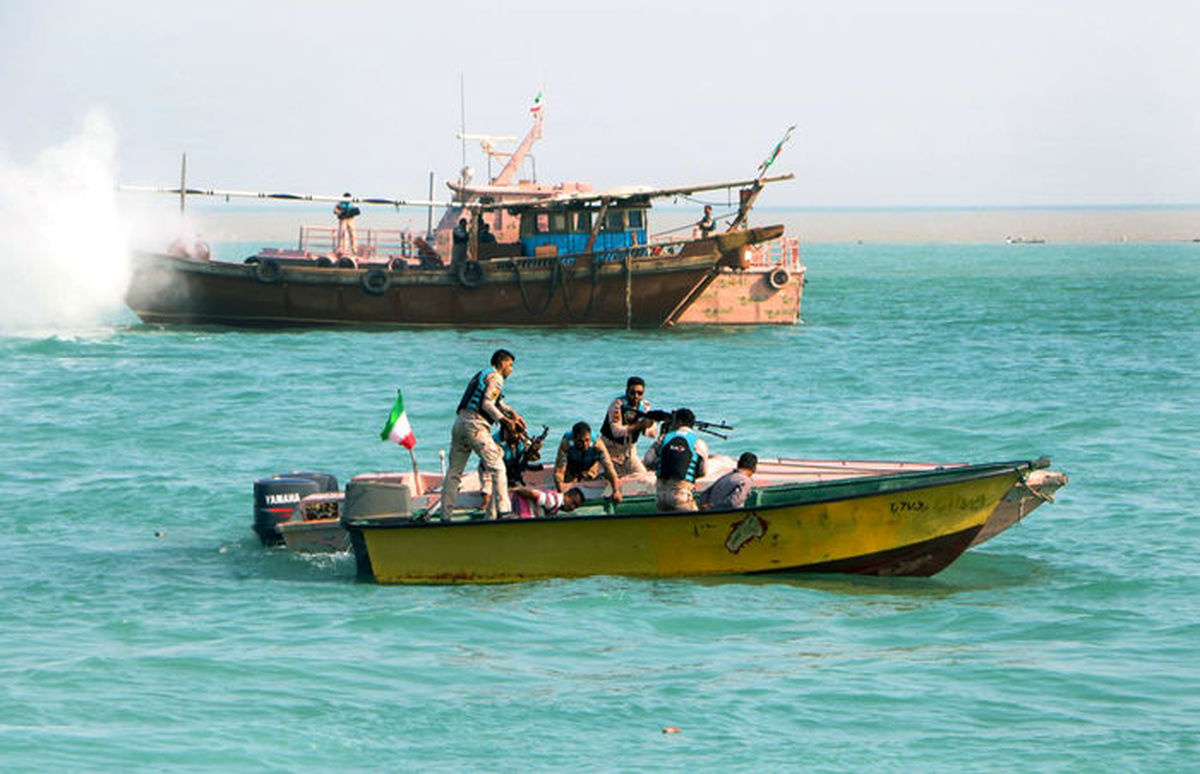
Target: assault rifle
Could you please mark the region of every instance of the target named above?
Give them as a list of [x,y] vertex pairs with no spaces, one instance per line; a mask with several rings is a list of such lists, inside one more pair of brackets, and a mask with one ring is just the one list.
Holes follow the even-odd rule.
[[732,431],[736,427],[727,425],[723,419],[721,422],[709,422],[701,420],[696,420],[694,424],[696,430],[716,436],[723,439],[727,439],[728,435],[716,431],[718,430]]
[[531,469],[531,461],[540,455],[543,444],[549,434],[549,426],[543,425],[543,432],[535,438],[531,438],[526,434],[521,434],[525,443],[525,449],[518,455],[514,466],[515,470],[510,471],[510,477],[515,484],[525,485],[523,474],[526,470]]
[[[737,428],[728,424],[723,420],[719,422],[712,422],[697,420],[692,424],[696,430],[724,439],[728,438],[728,434],[717,432],[721,430],[731,431]],[[648,419],[663,422],[673,419],[673,412],[662,410],[653,410],[646,412],[635,410],[634,414],[637,419]]]

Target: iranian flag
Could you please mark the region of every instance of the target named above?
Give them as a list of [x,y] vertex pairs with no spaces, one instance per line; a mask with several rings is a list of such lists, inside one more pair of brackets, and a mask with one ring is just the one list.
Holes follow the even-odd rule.
[[411,428],[404,405],[402,391],[398,389],[396,399],[386,423],[380,435],[382,441],[390,440],[411,450],[416,444],[416,439]]
[[777,144],[769,156],[759,167],[758,171],[760,175],[764,174],[767,170],[774,162],[780,153],[783,147],[789,140],[796,126],[794,125],[788,127],[784,136]]
[[543,103],[543,93],[539,90],[530,108],[530,112],[536,114],[542,109]]

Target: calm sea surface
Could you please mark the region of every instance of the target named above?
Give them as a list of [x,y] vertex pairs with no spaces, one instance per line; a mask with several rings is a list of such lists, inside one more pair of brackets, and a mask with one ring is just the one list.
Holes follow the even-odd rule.
[[[802,325],[784,329],[718,329],[651,332],[453,331],[248,332],[147,327],[124,311],[92,331],[0,335],[0,468],[8,495],[0,597],[0,764],[4,771],[579,770],[1195,770],[1200,764],[1200,244],[965,246],[813,245],[804,248],[810,272]],[[630,373],[641,373],[657,406],[691,405],[701,418],[728,420],[738,431],[713,450],[801,456],[983,461],[1049,455],[1072,479],[1056,501],[933,579],[874,579],[840,576],[651,581],[604,577],[489,587],[382,587],[355,581],[349,557],[306,558],[261,548],[251,531],[253,479],[297,467],[349,475],[406,467],[406,454],[377,438],[397,387],[405,390],[423,469],[435,470],[462,386],[498,345],[518,354],[507,394],[531,421],[561,431],[580,417],[595,422]]]

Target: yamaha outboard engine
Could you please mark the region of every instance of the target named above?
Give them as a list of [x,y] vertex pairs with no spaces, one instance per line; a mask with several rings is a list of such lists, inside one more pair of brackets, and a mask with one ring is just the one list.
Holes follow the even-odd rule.
[[318,472],[288,472],[254,481],[254,529],[264,545],[275,545],[283,542],[278,527],[279,523],[289,520],[298,502],[306,495],[322,492],[335,492],[339,490],[337,478],[330,474]]

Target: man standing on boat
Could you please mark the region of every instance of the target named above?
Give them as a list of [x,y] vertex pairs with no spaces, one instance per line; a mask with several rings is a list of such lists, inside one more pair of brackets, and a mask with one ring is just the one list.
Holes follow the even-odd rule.
[[354,220],[362,211],[352,203],[352,195],[348,192],[344,192],[342,200],[335,205],[334,213],[338,221],[338,227],[335,250],[338,256],[346,255],[357,258],[358,250]]
[[570,432],[563,435],[556,456],[554,472],[556,487],[559,492],[565,492],[571,483],[600,479],[602,475],[607,479],[612,490],[612,501],[618,504],[622,498],[619,479],[604,441],[593,434],[587,422],[576,422]]
[[646,464],[654,466],[657,474],[656,487],[656,506],[664,511],[698,511],[694,495],[695,481],[705,475],[708,452],[707,445],[694,428],[695,416],[691,409],[681,408],[674,412],[669,431],[653,446],[646,456]]
[[469,240],[469,234],[467,226],[467,220],[465,217],[460,219],[452,231],[452,242],[451,265],[452,270],[457,270],[458,266],[467,259],[467,255]]
[[609,406],[600,431],[618,475],[625,476],[644,473],[646,469],[638,455],[636,445],[640,436],[655,437],[659,434],[656,422],[643,415],[650,410],[649,402],[645,400],[645,382],[641,377],[632,376],[628,379],[625,393],[615,398]]
[[477,372],[470,381],[458,405],[456,418],[452,428],[448,469],[443,485],[441,519],[448,522],[453,513],[463,472],[472,453],[479,455],[484,468],[484,479],[489,481],[492,493],[486,512],[488,519],[509,515],[511,507],[502,450],[492,437],[491,424],[498,422],[512,433],[525,430],[525,421],[517,412],[504,403],[502,391],[506,380],[513,371],[516,356],[504,349],[498,349],[492,355],[490,368]]
[[702,218],[697,224],[702,238],[709,237],[716,228],[716,222],[712,214],[712,209],[711,205],[705,205]]

